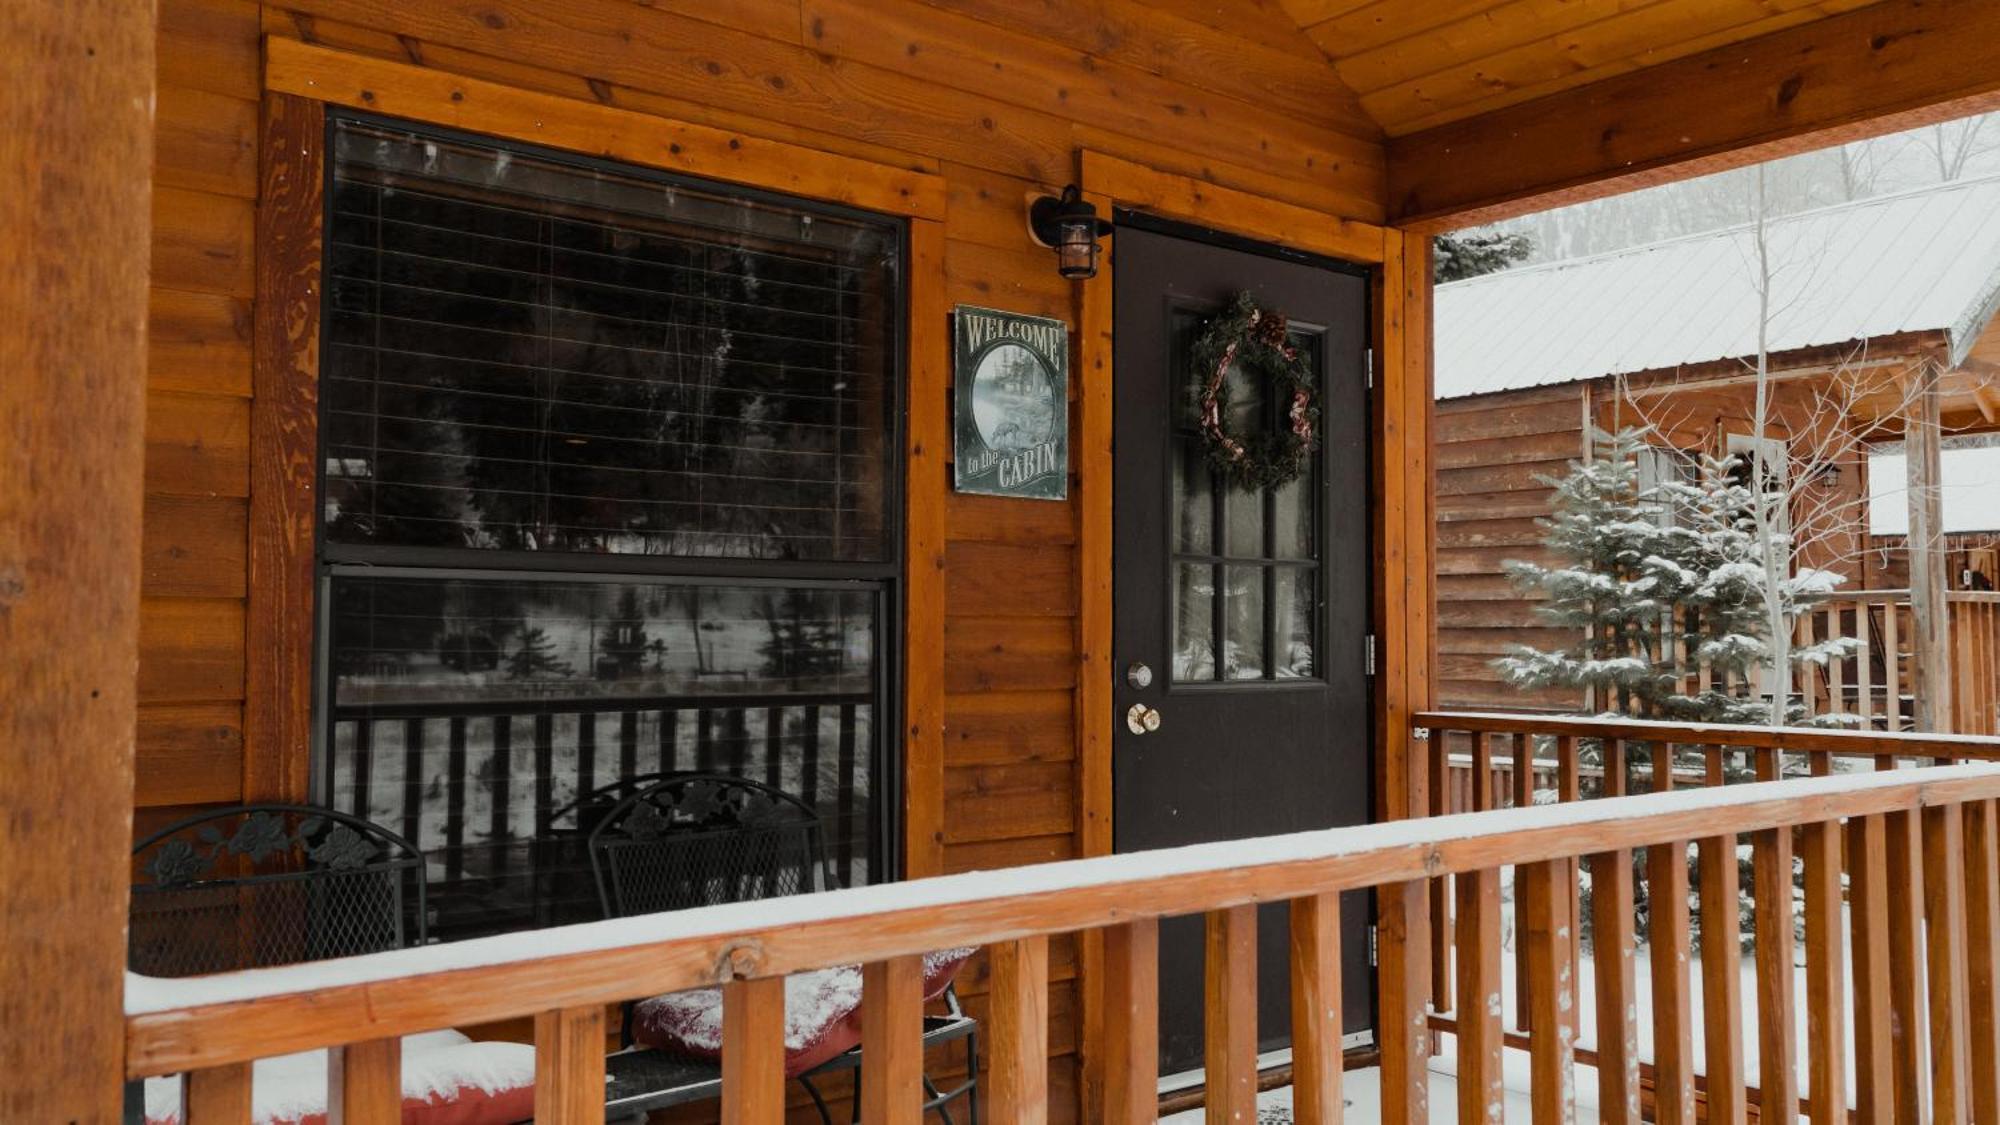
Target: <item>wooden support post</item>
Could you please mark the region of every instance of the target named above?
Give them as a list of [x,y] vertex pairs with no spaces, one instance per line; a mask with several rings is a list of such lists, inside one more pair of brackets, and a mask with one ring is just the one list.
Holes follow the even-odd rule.
[[1344,1117],[1342,1093],[1343,1021],[1339,895],[1330,893],[1295,899],[1290,903],[1290,963],[1292,1031],[1293,1119],[1297,1125],[1340,1125]]
[[[244,1062],[199,1070],[183,1075],[182,1082],[183,1125],[249,1125],[252,1119],[252,1064]],[[109,1116],[105,1121],[117,1119]]]
[[1048,938],[1039,935],[989,947],[991,986],[988,998],[990,1064],[981,1082],[981,1092],[994,1119],[1037,1125],[1048,1118]]
[[605,1009],[599,1004],[541,1012],[535,1018],[535,1122],[539,1125],[599,1125],[604,1115],[604,1061],[606,1041]]
[[[1847,1114],[1846,1078],[1847,1044],[1844,931],[1842,926],[1841,837],[1838,821],[1807,825],[1802,836],[1805,886],[1804,891],[1806,962],[1805,982],[1809,1057],[1810,1118],[1818,1125],[1844,1122]],[[1814,773],[1829,773],[1831,762],[1826,755],[1814,757]]]
[[1256,938],[1256,906],[1247,905],[1211,911],[1205,917],[1204,1028],[1205,1099],[1206,1121],[1213,1125],[1253,1125],[1256,1118],[1257,993]]
[[350,1044],[328,1050],[328,1106],[327,1125],[400,1125],[402,1118],[401,1039],[392,1037]]
[[1884,1123],[1893,1121],[1894,1081],[1894,1049],[1889,957],[1889,918],[1887,825],[1884,817],[1874,816],[1851,819],[1848,826],[1847,866],[1850,880],[1850,913],[1854,1014],[1856,1108],[1858,1120]]
[[863,1121],[885,1125],[920,1125],[922,1114],[922,958],[911,955],[863,965],[861,1112]]
[[1913,377],[1919,381],[1915,409],[1905,428],[1908,523],[1909,582],[1913,623],[1913,648],[1917,730],[1933,732],[1948,731],[1952,713],[1948,602],[1941,499],[1940,398],[1941,371],[1935,362],[1925,361]]
[[1968,1079],[1972,1120],[2000,1122],[2000,805],[1993,801],[1977,801],[1965,806],[1965,870],[1967,925],[1968,1009],[1968,1052],[1972,1069]]
[[1703,1026],[1705,1049],[1707,1122],[1743,1123],[1747,1118],[1746,1086],[1742,1028],[1741,939],[1739,916],[1740,883],[1735,835],[1709,837],[1698,841],[1701,964],[1704,1001]]
[[1458,1039],[1457,1085],[1460,1121],[1498,1121],[1504,1116],[1503,1033],[1499,870],[1489,869],[1461,874],[1457,877],[1457,938],[1459,965],[1458,995],[1455,1013]]
[[0,1121],[114,1121],[121,1114],[125,1073],[122,1007],[130,867],[138,621],[155,66],[153,0],[0,4],[6,94],[0,97],[0,349],[0,671],[0,1023],[10,1030],[0,1037]]
[[1532,978],[1539,983],[1530,996],[1532,1034],[1530,1038],[1532,1119],[1536,1125],[1568,1125],[1575,1120],[1574,1054],[1576,1030],[1575,980],[1570,970],[1574,927],[1570,891],[1577,883],[1573,861],[1563,860],[1536,864],[1517,869],[1516,876],[1523,883],[1517,909],[1519,943],[1527,949]]
[[721,1112],[724,1120],[745,1125],[781,1125],[785,1116],[785,982],[782,976],[749,980],[729,980],[722,985],[722,1032],[723,1036]]
[[1923,927],[1924,893],[1920,818],[1916,812],[1885,813],[1887,844],[1888,956],[1891,1041],[1895,1125],[1912,1125],[1929,1120],[1926,1098],[1927,1074],[1923,1059],[1928,1039],[1925,1001]]
[[[1593,891],[1593,956],[1596,997],[1600,1118],[1606,1125],[1639,1125],[1641,1106],[1638,1039],[1633,854],[1627,849],[1592,855],[1589,860]],[[1608,739],[1603,748],[1605,797],[1621,795],[1625,792],[1625,760],[1623,743]]]
[[[1794,927],[1793,840],[1789,829],[1753,833],[1753,888],[1760,1072],[1758,1077],[1760,1120],[1783,1120],[1796,1115],[1798,1100],[1794,978]],[[1755,753],[1755,770],[1758,781],[1779,781],[1783,771],[1778,751],[1759,748]]]
[[1391,1125],[1427,1125],[1429,1121],[1427,1000],[1432,968],[1426,953],[1431,944],[1447,944],[1448,931],[1438,929],[1432,942],[1427,907],[1428,881],[1411,881],[1377,887],[1378,1019],[1381,1059],[1382,1121]]
[[1962,1125],[1970,1119],[1966,944],[1963,817],[1960,805],[1946,805],[1925,810],[1922,815],[1926,952],[1930,1037],[1928,1044],[1933,1092],[1933,1121],[1941,1125]]
[[1158,1009],[1159,967],[1158,921],[1147,918],[1103,929],[1104,1103],[1101,1119],[1109,1125],[1132,1125],[1156,1121],[1158,1102]]

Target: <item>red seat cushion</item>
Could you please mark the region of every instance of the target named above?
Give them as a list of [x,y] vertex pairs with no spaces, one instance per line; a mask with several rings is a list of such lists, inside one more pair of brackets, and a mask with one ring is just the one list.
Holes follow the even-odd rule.
[[[790,975],[786,980],[785,1073],[795,1078],[861,1043],[862,974],[858,965]],[[722,1040],[721,995],[718,988],[703,988],[651,998],[634,1005],[632,1038],[641,1045],[703,1059],[720,1059]],[[929,954],[924,957],[924,1000],[938,998],[974,950],[967,948]]]

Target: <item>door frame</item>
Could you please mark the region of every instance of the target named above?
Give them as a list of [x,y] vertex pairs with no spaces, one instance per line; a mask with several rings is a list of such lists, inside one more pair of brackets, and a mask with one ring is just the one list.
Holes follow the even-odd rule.
[[[1410,716],[1429,706],[1433,642],[1432,593],[1430,302],[1432,263],[1430,237],[1240,191],[1085,148],[1078,156],[1082,194],[1105,217],[1122,208],[1364,267],[1369,272],[1374,391],[1371,401],[1371,609],[1379,655],[1372,689],[1374,806],[1378,821],[1424,815],[1428,797],[1425,756],[1413,752]],[[1106,255],[1096,275],[1077,288],[1078,439],[1076,445],[1078,561],[1078,685],[1076,690],[1078,853],[1087,857],[1112,852],[1113,430],[1114,264]],[[1102,1105],[1106,1036],[1103,934],[1092,930],[1080,939],[1084,1105]],[[1428,919],[1386,903],[1384,924],[1395,926],[1412,948],[1425,948]],[[1383,975],[1428,976],[1428,967],[1397,958],[1377,969]],[[1377,1030],[1407,1019],[1408,1013],[1378,1011]],[[1384,988],[1380,995],[1418,995]]]

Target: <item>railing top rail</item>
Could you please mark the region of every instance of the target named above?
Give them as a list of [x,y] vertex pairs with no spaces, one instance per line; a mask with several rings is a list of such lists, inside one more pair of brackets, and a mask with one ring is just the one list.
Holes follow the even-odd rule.
[[1883,732],[1801,727],[1778,727],[1666,722],[1649,720],[1570,717],[1541,714],[1458,711],[1425,711],[1411,716],[1413,729],[1516,734],[1566,735],[1584,738],[1613,738],[1633,742],[1667,742],[1684,745],[1710,745],[1807,753],[2000,761],[2000,739],[1981,736],[1907,732]]
[[1174,915],[1678,840],[2000,798],[2000,766],[1980,765],[1851,774],[1403,821],[1047,864],[577,925],[317,963],[177,980],[127,976],[127,1072],[132,1077],[169,1073],[326,1046],[703,986],[734,977],[768,977],[844,964]]

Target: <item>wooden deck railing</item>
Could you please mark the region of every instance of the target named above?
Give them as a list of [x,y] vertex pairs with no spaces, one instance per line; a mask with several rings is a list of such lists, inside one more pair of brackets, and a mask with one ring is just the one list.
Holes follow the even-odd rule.
[[[1806,671],[1797,687],[1810,714],[1838,713],[1855,717],[1864,728],[1897,731],[1913,727],[1916,667],[1909,593],[1905,590],[1849,592],[1819,603],[1799,619],[1798,638],[1803,643],[1843,637],[1858,642],[1852,655]],[[2000,593],[1953,591],[1946,596],[1950,615],[1946,654],[1951,664],[1951,731],[1961,734],[2000,735]]]
[[[1738,827],[1721,818],[1689,838],[1649,846],[1640,867],[1629,849],[1603,850],[1589,859],[1595,1005],[1601,1028],[1621,1026],[1615,1015],[1634,994],[1634,895],[1647,903],[1655,1055],[1647,1068],[1655,1121],[1691,1121],[1698,1101],[1707,1120],[1792,1120],[1801,1107],[1796,1016],[1801,1003],[1808,1014],[1809,1112],[1814,1122],[1846,1119],[1825,1092],[1845,1090],[1849,958],[1858,1121],[2000,1121],[2000,1074],[1995,1073],[1996,931],[2000,924],[2000,823],[1993,805],[1979,800],[1959,808],[1852,818],[1750,833],[1752,921],[1746,932],[1739,917]],[[1691,790],[1719,790],[1804,776],[1914,777],[1906,763],[2000,762],[2000,740],[1963,736],[1559,718],[1535,715],[1433,712],[1412,719],[1441,785],[1430,795],[1433,815]],[[1434,996],[1465,996],[1467,978],[1492,971],[1468,959],[1465,880],[1440,876],[1429,887],[1432,922],[1459,937],[1432,945],[1429,973]],[[1600,1034],[1584,1058],[1598,1066],[1604,1105],[1637,1104],[1640,1070],[1635,1037]],[[1541,990],[1528,951],[1517,949],[1519,997],[1507,1025],[1532,1041]],[[1755,950],[1757,1072],[1746,1074],[1740,965],[1746,937]],[[1706,1067],[1696,1071],[1688,964],[1698,962]],[[1804,999],[1796,997],[1794,917],[1802,902],[1805,946]],[[1432,1020],[1441,1030],[1459,1031],[1461,1004]],[[1581,942],[1570,956],[1582,968]],[[1958,1053],[1970,1034],[1971,1056]]]
[[[397,1035],[533,1014],[537,1041],[537,1120],[547,1125],[602,1119],[604,1006],[619,1000],[721,983],[724,1008],[724,1118],[737,1123],[782,1121],[783,976],[855,961],[864,964],[864,1120],[914,1123],[920,1103],[920,954],[961,944],[987,947],[993,966],[986,1096],[991,1120],[1033,1122],[1046,1116],[1047,938],[1089,930],[1100,935],[1101,1077],[1087,1120],[1151,1121],[1157,1106],[1158,919],[1200,913],[1207,918],[1209,1120],[1254,1119],[1255,1003],[1235,1003],[1254,982],[1256,903],[1290,901],[1295,1116],[1302,1123],[1341,1120],[1339,894],[1374,889],[1380,928],[1379,1017],[1385,1121],[1426,1123],[1432,985],[1427,883],[1455,880],[1457,973],[1435,978],[1458,1020],[1458,1119],[1469,1123],[1501,1119],[1501,875],[1516,879],[1536,1122],[1570,1121],[1577,1024],[1577,864],[1594,872],[1600,1076],[1608,1121],[1637,1121],[1637,992],[1632,974],[1632,849],[1651,849],[1657,938],[1673,954],[1655,958],[1653,1018],[1662,1046],[1660,1120],[1692,1120],[1692,1021],[1687,978],[1686,840],[1718,859],[1702,876],[1704,915],[1735,917],[1734,837],[1751,832],[1768,847],[1804,832],[1813,1096],[1844,1089],[1846,948],[1838,940],[1842,832],[1854,839],[1856,912],[1872,941],[1854,947],[1855,1023],[1868,1096],[1925,1098],[1944,1120],[2000,1120],[1993,993],[2000,957],[2000,767],[1986,764],[1729,786],[1701,792],[1615,796],[1526,811],[1494,811],[1045,865],[613,921],[207,979],[135,981],[127,1001],[128,1075],[186,1074],[187,1125],[247,1121],[252,1059],[313,1048],[334,1047],[330,1091],[350,1122],[397,1120]],[[1740,1121],[1742,1013],[1731,973],[1708,978],[1709,1105]],[[1781,997],[1790,982],[1790,954],[1759,957],[1759,988]],[[1971,746],[1895,739],[1887,753],[1971,758]],[[1619,737],[1737,743],[1734,732],[1622,731]],[[1766,1097],[1787,1098],[1797,1088],[1771,1062],[1763,1078]],[[1752,738],[1810,751],[1820,734],[1772,732]],[[1789,877],[1757,880],[1766,899],[1790,898]],[[1704,958],[1721,958],[1720,938],[1704,940]],[[1626,776],[1615,751],[1607,780]],[[1425,716],[1435,724],[1484,717]]]

